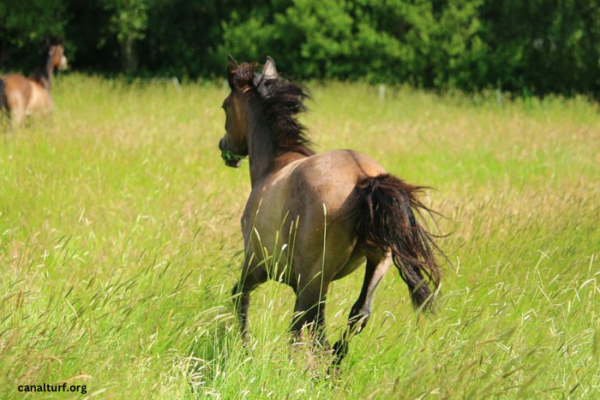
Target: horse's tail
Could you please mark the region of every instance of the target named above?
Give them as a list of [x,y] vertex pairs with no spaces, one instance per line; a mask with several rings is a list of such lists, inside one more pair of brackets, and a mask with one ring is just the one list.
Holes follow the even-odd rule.
[[441,280],[440,268],[433,253],[437,251],[441,252],[433,240],[434,236],[422,227],[414,216],[422,211],[433,212],[419,200],[418,196],[424,188],[410,185],[389,174],[383,174],[378,176],[365,178],[358,182],[357,186],[358,196],[358,205],[357,232],[364,245],[368,247],[378,246],[385,251],[390,251],[394,263],[402,278],[409,288],[413,304],[415,308],[431,309]]

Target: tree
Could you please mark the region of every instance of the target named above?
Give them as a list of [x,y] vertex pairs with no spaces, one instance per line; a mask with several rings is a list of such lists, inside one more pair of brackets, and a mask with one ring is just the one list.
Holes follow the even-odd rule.
[[138,60],[136,52],[136,42],[144,38],[147,26],[148,14],[148,0],[106,0],[106,8],[113,13],[109,22],[109,28],[112,33],[115,34],[121,46],[121,51],[122,65],[125,72],[130,74],[135,72],[138,67]]

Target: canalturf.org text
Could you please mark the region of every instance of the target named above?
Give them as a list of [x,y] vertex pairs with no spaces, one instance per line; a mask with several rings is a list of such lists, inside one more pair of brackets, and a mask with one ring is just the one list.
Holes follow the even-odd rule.
[[87,385],[67,385],[67,383],[57,384],[45,384],[31,385],[19,385],[17,389],[20,392],[79,392],[82,394],[87,394]]

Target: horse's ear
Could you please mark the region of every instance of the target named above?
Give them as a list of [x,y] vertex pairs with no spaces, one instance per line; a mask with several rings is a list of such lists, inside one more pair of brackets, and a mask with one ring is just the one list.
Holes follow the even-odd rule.
[[267,56],[267,60],[264,65],[263,70],[261,74],[255,74],[254,79],[253,77],[254,84],[257,88],[259,92],[262,96],[264,98],[268,97],[270,88],[270,81],[276,80],[278,78],[278,74],[274,60],[271,57]]
[[237,69],[237,63],[231,55],[230,53],[228,56],[228,72],[235,72],[235,69]]
[[237,70],[237,64],[233,57],[232,57],[229,53],[228,58],[227,77],[229,84],[232,89],[234,88],[233,83],[233,78]]
[[263,71],[263,78],[266,80],[273,79],[277,79],[278,75],[275,62],[270,56],[267,56],[267,60],[264,66]]

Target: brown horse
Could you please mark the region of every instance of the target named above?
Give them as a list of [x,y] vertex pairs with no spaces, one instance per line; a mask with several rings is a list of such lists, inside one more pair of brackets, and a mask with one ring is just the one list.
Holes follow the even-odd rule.
[[241,278],[233,290],[235,304],[241,323],[242,334],[247,338],[247,314],[250,292],[269,278],[278,279],[292,287],[296,294],[295,314],[291,330],[297,339],[307,324],[317,342],[327,348],[324,330],[325,300],[330,283],[353,272],[366,261],[366,266],[362,290],[350,312],[348,327],[334,347],[335,365],[347,354],[349,338],[366,326],[375,289],[393,262],[408,287],[414,307],[430,310],[440,283],[440,270],[434,254],[438,249],[431,236],[414,217],[420,210],[431,211],[417,199],[422,187],[412,186],[389,174],[376,162],[367,156],[351,150],[336,150],[318,154],[311,150],[303,127],[296,118],[305,109],[303,102],[308,95],[301,87],[278,76],[274,61],[269,56],[261,74],[257,73],[254,66],[246,63],[239,65],[229,56],[227,76],[231,91],[223,105],[226,115],[226,133],[218,145],[227,166],[238,167],[243,157],[249,157],[252,190],[241,222],[246,254]]
[[5,75],[0,81],[0,111],[4,109],[9,112],[13,127],[20,126],[26,116],[33,114],[47,114],[51,112],[53,108],[53,103],[51,95],[51,86],[55,67],[62,70],[67,68],[67,59],[64,54],[64,47],[60,41],[56,40],[49,44],[43,58],[43,64],[31,75],[27,78],[18,74]]

